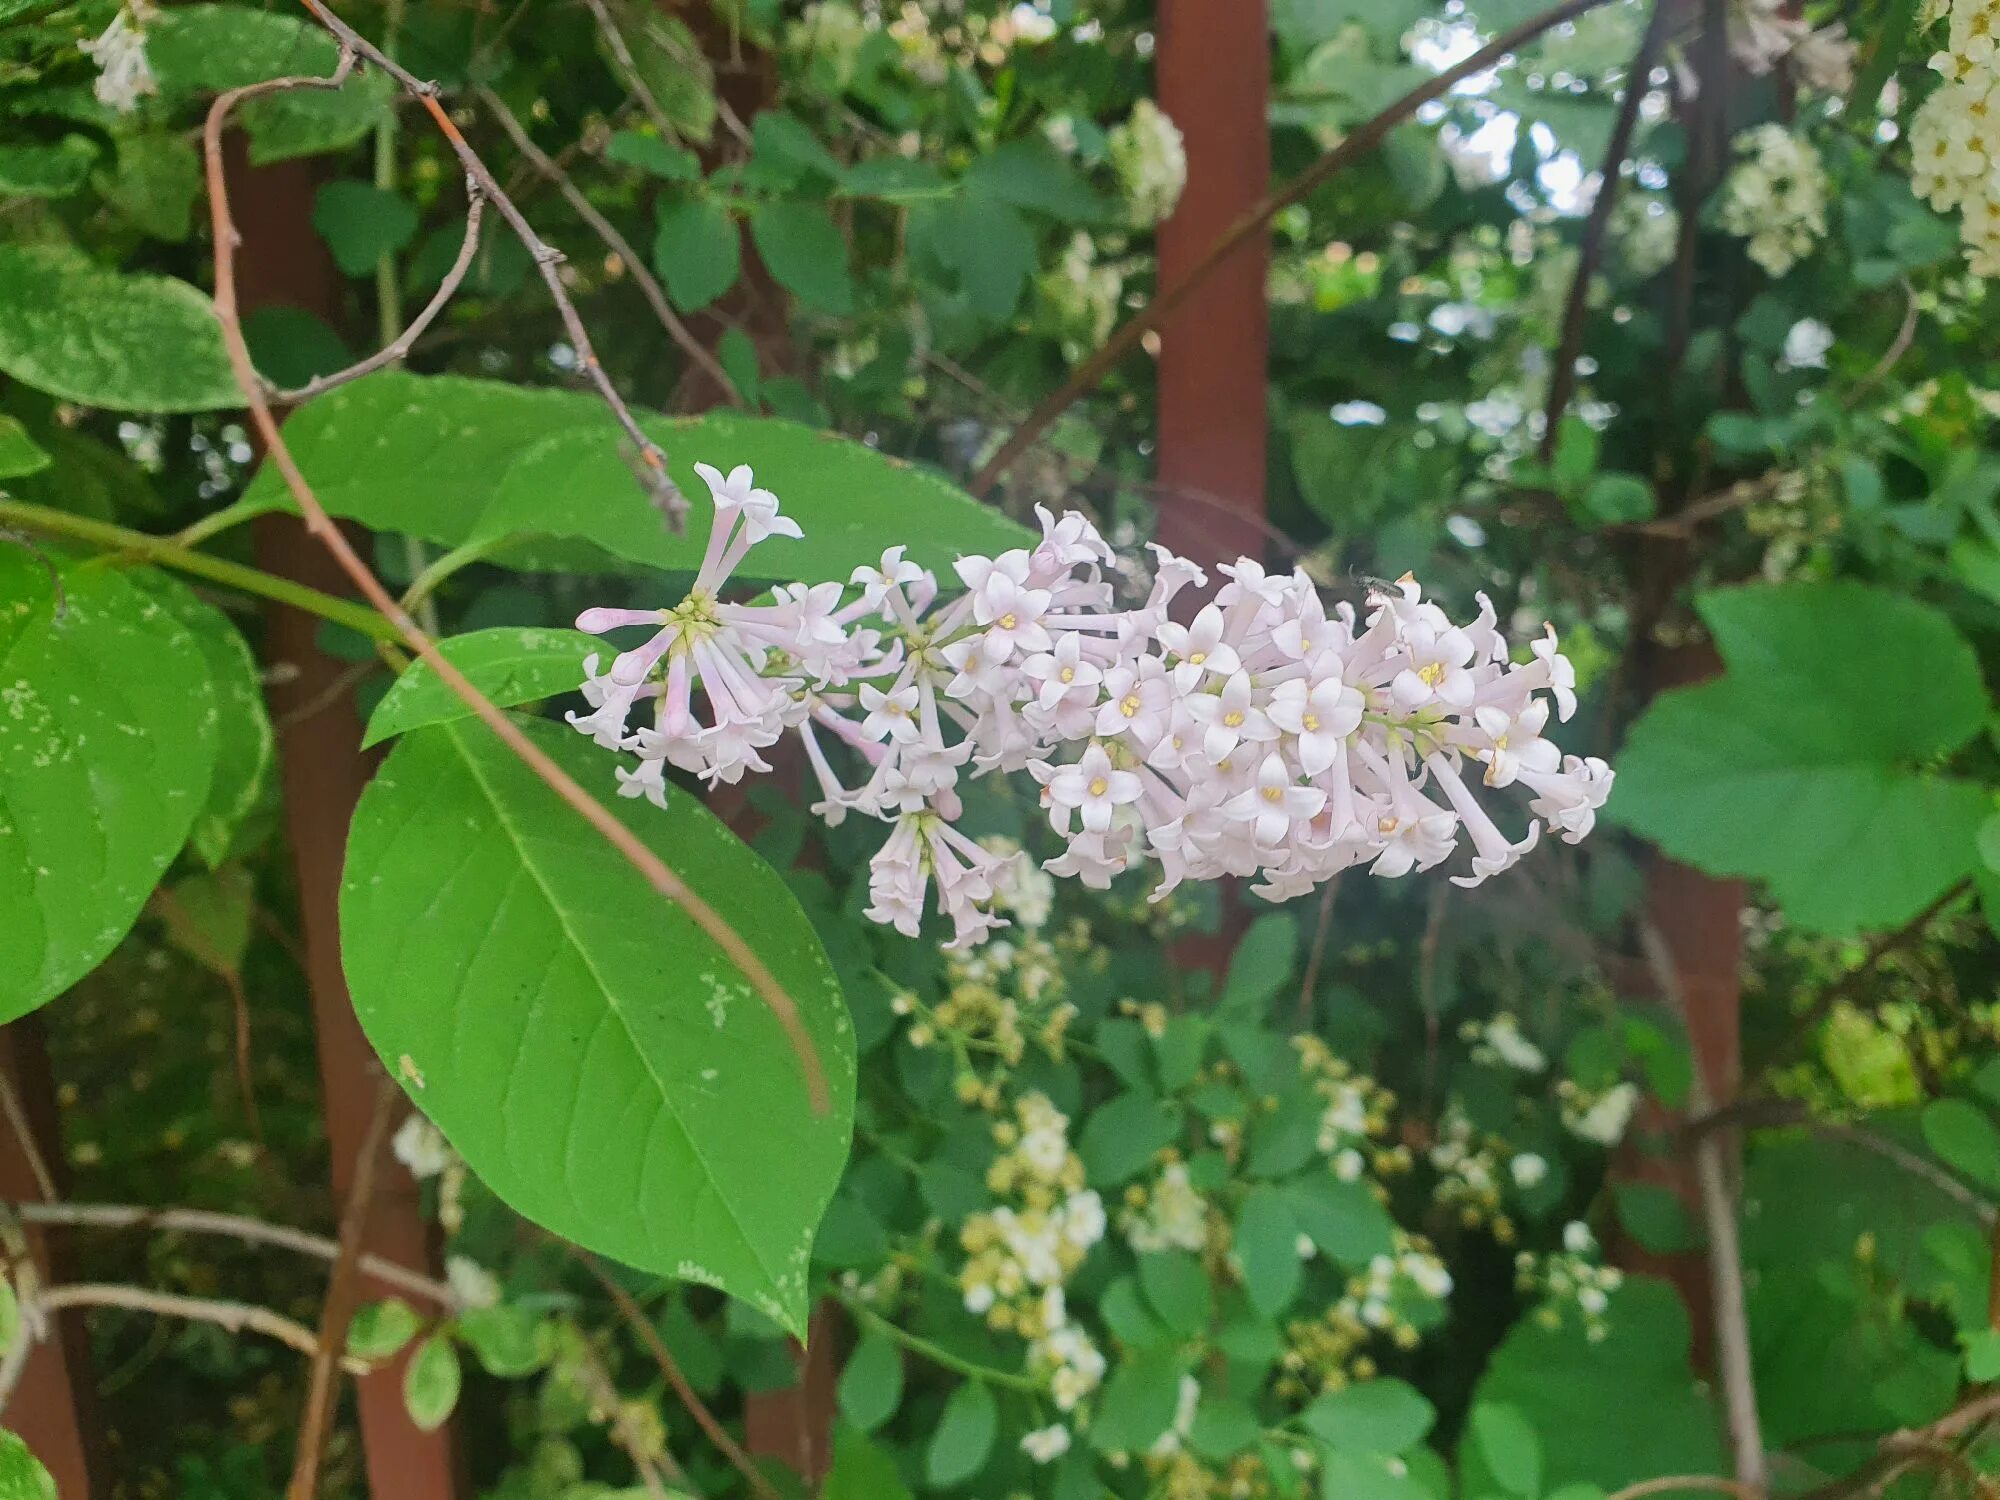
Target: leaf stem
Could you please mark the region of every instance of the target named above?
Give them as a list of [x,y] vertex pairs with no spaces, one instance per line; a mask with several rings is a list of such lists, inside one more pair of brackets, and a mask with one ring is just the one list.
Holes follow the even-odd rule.
[[252,567],[194,551],[172,539],[160,537],[38,505],[0,498],[0,521],[41,535],[60,537],[165,566],[252,595],[289,605],[353,630],[377,642],[400,644],[404,637],[394,623],[363,604],[336,597]]
[[967,1377],[1005,1388],[1039,1396],[1043,1394],[1043,1387],[1030,1377],[981,1365],[963,1358],[920,1336],[908,1332],[864,1304],[856,1297],[842,1295],[837,1299],[865,1327],[890,1339],[933,1363]]

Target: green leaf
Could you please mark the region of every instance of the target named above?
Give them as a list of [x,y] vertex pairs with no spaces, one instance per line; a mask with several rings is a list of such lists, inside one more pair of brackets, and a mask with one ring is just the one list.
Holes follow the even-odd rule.
[[1200,1456],[1216,1462],[1224,1461],[1255,1446],[1261,1436],[1262,1425],[1254,1408],[1245,1401],[1204,1397],[1198,1406],[1189,1436],[1189,1446]]
[[260,670],[246,640],[228,618],[176,581],[161,573],[140,573],[132,576],[190,632],[206,664],[215,718],[216,758],[208,794],[191,830],[190,843],[212,870],[221,866],[230,855],[237,831],[257,806],[274,759],[275,738],[263,692]]
[[1034,238],[1019,211],[993,198],[966,197],[938,204],[927,214],[929,243],[939,258],[954,275],[974,312],[991,321],[1004,321],[1012,315],[1038,259]]
[[1212,1290],[1208,1274],[1199,1256],[1184,1252],[1155,1252],[1137,1256],[1140,1282],[1149,1304],[1171,1330],[1184,1337],[1195,1337],[1207,1330],[1213,1311]]
[[0,1431],[0,1500],[57,1500],[57,1489],[53,1480],[22,1439],[9,1432]]
[[692,312],[709,305],[735,284],[739,276],[741,235],[735,219],[715,201],[701,196],[664,196],[657,205],[653,263],[677,308]]
[[1484,1402],[1474,1406],[1467,1426],[1490,1473],[1509,1494],[1532,1500],[1541,1495],[1541,1444],[1533,1426],[1517,1407],[1504,1403]]
[[807,125],[783,110],[763,110],[751,121],[754,147],[759,163],[779,163],[787,175],[787,186],[808,175],[819,175],[831,181],[842,177],[844,169]]
[[514,1380],[539,1369],[544,1362],[540,1336],[540,1319],[526,1307],[503,1305],[469,1309],[458,1316],[456,1329],[461,1339],[473,1350],[483,1368],[495,1377]]
[[[327,508],[334,514],[452,547],[476,538],[535,535],[587,539],[592,547],[539,545],[502,555],[497,561],[556,568],[616,566],[606,556],[656,569],[692,573],[699,567],[712,515],[707,489],[691,467],[702,460],[725,470],[746,462],[805,530],[804,541],[775,538],[757,546],[735,574],[740,580],[846,580],[856,565],[878,563],[885,547],[906,542],[910,560],[946,575],[957,555],[1032,545],[1032,534],[931,472],[857,443],[787,421],[718,410],[697,418],[642,417],[642,424],[668,452],[670,473],[692,506],[684,536],[668,533],[626,458],[623,439],[602,403],[589,396],[452,377],[418,377],[390,371],[335,390],[298,411],[286,424],[287,442]],[[267,468],[252,481],[247,498],[278,508],[290,508],[282,483]]]
[[960,1386],[947,1402],[926,1451],[926,1472],[932,1487],[945,1488],[965,1483],[983,1470],[994,1447],[998,1429],[998,1407],[990,1389],[982,1382],[973,1379]]
[[1255,919],[1244,934],[1231,957],[1222,995],[1223,1008],[1251,1010],[1260,1009],[1276,997],[1291,979],[1297,960],[1299,937],[1296,919],[1287,912],[1266,912]]
[[358,1307],[350,1321],[347,1338],[347,1352],[365,1360],[375,1361],[389,1358],[400,1352],[422,1328],[422,1319],[403,1299],[392,1297]]
[[1684,1204],[1672,1190],[1657,1184],[1634,1182],[1616,1182],[1613,1187],[1620,1223],[1642,1248],[1655,1254],[1669,1254],[1694,1249],[1702,1242]]
[[17,1298],[11,1279],[0,1275],[0,1355],[4,1355],[21,1335],[22,1329]]
[[1177,1414],[1182,1370],[1174,1359],[1153,1353],[1121,1362],[1101,1392],[1089,1433],[1092,1444],[1101,1452],[1142,1453],[1172,1426]]
[[871,1332],[863,1337],[848,1360],[838,1382],[837,1395],[841,1413],[859,1432],[872,1433],[893,1417],[902,1399],[904,1380],[903,1358],[899,1347],[885,1336]]
[[895,155],[885,155],[861,160],[844,169],[841,183],[842,191],[853,196],[891,200],[938,197],[950,191],[936,169],[927,163]]
[[1348,1268],[1362,1267],[1376,1256],[1390,1254],[1393,1248],[1395,1225],[1387,1210],[1362,1182],[1341,1182],[1328,1171],[1286,1185],[1285,1190],[1298,1225],[1329,1258]]
[[1237,1219],[1233,1249],[1242,1271],[1245,1292],[1253,1309],[1266,1316],[1276,1316],[1292,1303],[1302,1282],[1302,1266],[1297,1246],[1300,1230],[1285,1194],[1275,1186],[1259,1185],[1247,1194]]
[[147,235],[177,243],[185,240],[190,232],[193,205],[202,188],[201,161],[191,141],[179,133],[163,130],[122,137],[118,140],[115,172],[98,174],[96,184],[100,193]]
[[1078,1151],[1090,1182],[1100,1188],[1119,1187],[1147,1167],[1157,1152],[1174,1141],[1178,1126],[1171,1108],[1145,1094],[1125,1091],[1110,1100],[1089,1116],[1078,1139]]
[[1400,1454],[1418,1444],[1434,1425],[1436,1413],[1430,1402],[1406,1382],[1380,1377],[1358,1382],[1320,1396],[1302,1413],[1300,1421],[1308,1431],[1332,1448],[1360,1453]]
[[978,156],[964,174],[964,187],[969,199],[983,198],[1071,223],[1103,220],[1111,213],[1107,199],[1092,189],[1073,165],[1040,136],[1032,136],[1002,144]]
[[116,569],[64,567],[61,615],[51,582],[40,561],[19,548],[0,548],[0,912],[0,1021],[15,1019],[47,1002],[95,966],[128,931],[172,858],[182,846],[209,790],[217,755],[213,698],[200,645],[173,615]]
[[420,218],[415,208],[403,195],[360,181],[336,180],[319,187],[311,220],[342,271],[349,276],[373,275],[379,261],[404,249],[414,239]]
[[443,1425],[457,1405],[462,1381],[461,1368],[455,1351],[447,1338],[440,1334],[427,1338],[411,1357],[404,1373],[404,1398],[406,1410],[415,1426],[424,1433],[434,1431]]
[[1429,1500],[1428,1491],[1410,1476],[1405,1466],[1379,1453],[1337,1450],[1323,1454],[1321,1493],[1325,1500]]
[[1921,1127],[1926,1144],[1955,1171],[1990,1190],[2000,1189],[2000,1131],[1986,1112],[1962,1099],[1939,1099],[1926,1106],[1921,1115]]
[[[716,79],[701,43],[683,20],[652,5],[635,4],[630,0],[613,0],[609,8],[617,30],[629,50],[638,73],[674,130],[698,143],[709,140],[717,110]],[[620,66],[609,45],[599,38],[607,65],[618,71]]]
[[848,250],[845,240],[823,205],[779,200],[758,206],[751,215],[751,231],[757,250],[775,279],[811,308],[837,316],[849,315],[855,309],[855,286],[848,264]]
[[[194,4],[164,9],[148,30],[147,53],[162,93],[169,98],[202,96],[280,76],[331,75],[338,58],[338,45],[325,29],[303,17],[220,4]],[[343,148],[361,140],[384,118],[394,85],[378,71],[368,68],[336,90],[295,90],[246,102],[236,116],[249,133],[251,161],[258,164]]]
[[71,252],[43,247],[0,246],[0,370],[50,394],[91,406],[142,412],[184,412],[236,407],[242,404],[211,305],[193,286],[170,278],[105,271]]
[[[484,1182],[518,1211],[561,1235],[638,1267],[721,1288],[803,1335],[812,1234],[846,1161],[855,1070],[851,1025],[820,943],[781,879],[690,796],[675,796],[668,811],[617,799],[614,811],[738,931],[754,937],[759,956],[799,1009],[831,1089],[832,1114],[813,1113],[799,1063],[776,1016],[684,912],[670,904],[475,720],[405,735],[363,797],[351,832],[341,906],[343,958],[357,1013],[376,1050]],[[611,803],[613,760],[565,728],[529,720],[522,728],[587,789]]]
[[81,189],[98,155],[98,146],[87,136],[71,133],[56,143],[28,143],[0,146],[0,196],[59,198]]
[[1599,461],[1601,442],[1595,430],[1581,418],[1572,415],[1563,417],[1558,427],[1557,439],[1552,460],[1553,471],[1559,492],[1567,494],[1580,491],[1596,471]]
[[254,880],[247,868],[238,865],[216,873],[191,875],[162,890],[156,904],[170,943],[206,967],[227,978],[240,976],[250,937],[254,905]]
[[[584,678],[582,663],[589,654],[606,652],[599,639],[572,630],[500,626],[441,639],[439,652],[494,704],[504,707],[542,700],[576,690]],[[431,666],[419,659],[397,679],[370,716],[362,744],[364,749],[419,727],[469,718],[472,712]]]
[[19,478],[38,473],[50,466],[53,461],[47,452],[35,442],[18,419],[0,414],[0,480]]
[[1649,519],[1655,514],[1657,502],[1651,485],[1637,475],[1619,472],[1601,473],[1590,480],[1583,494],[1582,509],[1591,520],[1604,525],[1630,524]]
[[910,1500],[910,1490],[903,1480],[889,1451],[849,1427],[836,1429],[833,1440],[833,1462],[820,1494],[820,1500]]
[[605,154],[608,160],[635,167],[668,181],[698,181],[701,176],[700,160],[687,148],[666,142],[656,135],[629,130],[614,132],[607,144]]
[[[1798,925],[1832,935],[1895,925],[1911,917],[1975,866],[1974,835],[1988,804],[1977,786],[1932,775],[1927,766],[1972,738],[1985,718],[1988,703],[1974,654],[1941,613],[1895,594],[1845,582],[1745,587],[1706,594],[1698,603],[1730,670],[1722,679],[1661,695],[1628,736],[1608,814],[1659,844],[1666,853],[1714,874],[1762,878]],[[1925,689],[1895,714],[1882,712],[1880,683],[1922,681]]]

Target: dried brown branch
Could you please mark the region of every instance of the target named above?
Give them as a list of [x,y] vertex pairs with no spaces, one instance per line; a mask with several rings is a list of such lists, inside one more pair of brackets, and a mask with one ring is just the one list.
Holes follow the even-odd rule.
[[1553,457],[1559,426],[1576,389],[1576,366],[1582,352],[1591,283],[1602,259],[1610,221],[1622,183],[1622,169],[1629,155],[1642,101],[1650,85],[1650,76],[1664,45],[1674,7],[1673,0],[1655,0],[1650,19],[1628,69],[1625,86],[1600,173],[1600,183],[1584,225],[1575,273],[1568,293],[1550,383],[1541,448],[1544,463]]
[[340,1222],[337,1249],[321,1311],[317,1336],[286,1500],[311,1500],[317,1491],[318,1476],[333,1423],[339,1386],[337,1360],[346,1343],[348,1328],[360,1298],[357,1279],[362,1239],[373,1203],[376,1172],[388,1139],[388,1127],[400,1090],[385,1076],[378,1078],[373,1112],[356,1160]]
[[2000,1391],[1988,1389],[1927,1426],[1890,1433],[1880,1441],[1876,1455],[1856,1472],[1844,1478],[1804,1493],[1796,1500],[1850,1500],[1858,1496],[1879,1494],[1892,1477],[1910,1467],[1913,1456],[1929,1458],[1938,1449],[1973,1434],[1986,1422],[2000,1414]]
[[[744,938],[628,827],[573,779],[439,652],[435,642],[394,598],[330,518],[292,455],[258,379],[244,338],[237,298],[235,259],[240,238],[231,214],[222,147],[223,133],[233,110],[244,101],[289,89],[334,87],[333,78],[279,78],[226,91],[212,103],[203,130],[204,164],[210,202],[215,278],[215,309],[226,349],[258,435],[308,524],[364,598],[515,756],[594,829],[663,897],[679,906],[744,977],[777,1018],[797,1056],[814,1113],[831,1111],[830,1086],[796,1003]],[[345,46],[375,61],[421,100],[488,197],[531,248],[542,245],[438,103],[434,91],[385,58],[316,0],[303,0]],[[591,372],[665,483],[664,455],[642,435],[604,376],[554,271],[554,251],[538,261]]]
[[[1695,1172],[1707,1239],[1718,1362],[1736,1477],[1744,1492],[1760,1496],[1768,1491],[1769,1475],[1753,1373],[1746,1298],[1735,1206],[1730,1191],[1718,1132],[1709,1131],[1695,1140]],[[1644,953],[1660,993],[1690,1031],[1690,1013],[1673,957],[1658,929],[1648,921],[1639,931]],[[1689,1102],[1696,1115],[1710,1114],[1713,1107],[1704,1070],[1698,1059],[1690,1077]]]
[[605,1291],[622,1319],[645,1347],[675,1395],[712,1444],[742,1476],[752,1492],[762,1500],[778,1500],[777,1491],[693,1389],[654,1324],[634,1298],[616,1281],[590,1253],[574,1246],[566,1246],[570,1254]]
[[982,497],[1029,447],[1078,399],[1095,386],[1150,332],[1158,328],[1214,269],[1286,208],[1300,201],[1340,171],[1371,154],[1397,126],[1465,79],[1488,69],[1550,29],[1600,6],[1608,0],[1568,0],[1514,27],[1401,98],[1358,127],[1316,163],[1253,207],[1215,241],[1181,281],[1161,290],[1147,306],[1121,326],[1052,393],[1040,402],[971,481],[970,492]]
[[[438,101],[436,86],[415,77],[347,24],[320,0],[301,0],[309,12],[337,39],[346,56],[360,57],[386,74],[422,105],[455,154],[471,186],[497,210],[530,255],[552,299],[582,369],[634,445],[651,478],[655,504],[677,529],[684,523],[687,507],[668,473],[664,451],[647,436],[605,372],[581,318],[561,281],[562,253],[543,241]],[[244,99],[297,88],[339,86],[326,79],[282,78],[248,86],[218,98],[231,100],[230,110]],[[216,122],[217,110],[212,106],[209,121]],[[224,246],[215,247],[219,265]]]
[[478,182],[467,178],[466,230],[456,259],[428,303],[398,336],[371,356],[341,370],[314,377],[301,386],[284,390],[265,382],[265,395],[275,404],[283,406],[296,405],[343,384],[402,362],[461,286],[478,249],[485,194]]
[[1711,1475],[1663,1476],[1633,1484],[1613,1493],[1607,1500],[1645,1500],[1645,1497],[1691,1490],[1731,1495],[1741,1500],[1764,1500],[1762,1491],[1739,1481]]
[[[43,1313],[76,1307],[116,1308],[168,1318],[208,1323],[232,1333],[253,1332],[278,1341],[309,1357],[318,1355],[321,1346],[312,1329],[259,1305],[216,1299],[196,1298],[125,1285],[102,1283],[72,1283],[45,1288],[35,1298],[38,1310]],[[349,1373],[362,1374],[371,1367],[363,1360],[345,1357],[339,1362]]]
[[740,408],[746,403],[716,356],[691,331],[672,307],[662,287],[637,250],[591,202],[562,167],[536,144],[518,118],[493,90],[481,86],[479,96],[518,149],[574,210],[622,261],[672,342]]
[[[11,1212],[26,1224],[48,1227],[133,1228],[162,1233],[188,1233],[232,1239],[248,1245],[269,1245],[330,1263],[337,1259],[340,1247],[334,1239],[240,1215],[181,1208],[155,1209],[127,1205],[60,1203],[31,1204],[0,1204],[0,1213]],[[459,1301],[447,1284],[365,1251],[358,1259],[359,1270],[372,1280],[451,1310]]]

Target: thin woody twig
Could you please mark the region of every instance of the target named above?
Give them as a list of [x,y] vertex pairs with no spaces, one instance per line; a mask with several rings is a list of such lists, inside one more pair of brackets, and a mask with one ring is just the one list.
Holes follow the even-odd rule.
[[[1696,1140],[1694,1165],[1707,1239],[1718,1362],[1736,1477],[1744,1492],[1760,1496],[1768,1491],[1768,1469],[1754,1379],[1738,1227],[1717,1134],[1711,1131]],[[1691,1032],[1689,1009],[1672,954],[1659,930],[1650,921],[1642,924],[1639,937],[1658,989]],[[1702,1116],[1713,1110],[1705,1072],[1698,1058],[1690,1078],[1689,1101],[1695,1113]]]
[[[214,306],[230,361],[258,434],[307,523],[366,600],[515,756],[608,842],[658,894],[681,908],[750,984],[777,1019],[797,1057],[814,1114],[829,1114],[832,1095],[815,1047],[796,1003],[745,939],[613,813],[575,781],[508,716],[474,686],[385,587],[326,512],[289,449],[269,402],[264,398],[244,336],[237,301],[235,258],[240,238],[231,215],[221,140],[231,112],[245,100],[291,88],[330,86],[327,79],[283,78],[237,88],[216,97],[203,128],[205,174],[210,198],[215,281]],[[464,163],[526,243],[541,244],[436,101],[435,94],[361,40],[316,0],[303,1],[344,42],[350,41],[413,91],[432,113]],[[593,352],[586,363],[634,434],[644,439],[598,367]],[[559,304],[586,351],[589,345],[565,296]],[[648,441],[644,450],[664,481],[664,455]],[[554,288],[553,261],[541,265]]]
[[313,1355],[287,1496],[289,1500],[313,1500],[333,1420],[338,1390],[338,1357],[345,1347],[349,1326],[358,1301],[357,1273],[362,1239],[373,1203],[376,1170],[387,1142],[388,1126],[399,1091],[386,1076],[378,1077],[374,1109],[357,1158],[341,1218],[337,1250],[321,1311],[316,1350]]
[[1052,393],[1041,402],[974,477],[968,487],[974,495],[983,496],[1042,433],[1080,397],[1100,382],[1147,334],[1160,326],[1223,260],[1266,227],[1273,218],[1345,168],[1371,154],[1405,120],[1467,78],[1492,67],[1509,54],[1558,25],[1608,2],[1604,0],[1567,0],[1514,27],[1401,98],[1359,126],[1309,168],[1257,204],[1218,238],[1181,280],[1159,292],[1148,305],[1121,326]]
[[[132,1286],[102,1283],[70,1283],[43,1289],[35,1298],[39,1310],[45,1312],[77,1307],[115,1308],[169,1318],[213,1324],[233,1333],[254,1332],[278,1341],[307,1356],[317,1355],[321,1345],[312,1330],[267,1308],[255,1304],[185,1296]],[[340,1362],[349,1373],[364,1374],[370,1367],[365,1361],[349,1357]]]
[[[389,76],[424,107],[458,159],[468,179],[497,210],[530,255],[550,295],[583,371],[633,443],[649,475],[655,502],[676,530],[683,526],[688,506],[669,476],[664,451],[647,436],[605,372],[586,329],[561,280],[562,253],[542,240],[439,102],[437,86],[417,78],[368,41],[319,0],[301,0],[305,7],[340,43],[344,53],[359,56]],[[337,86],[324,79],[283,78],[230,91],[231,108],[244,99],[295,88]],[[224,247],[215,247],[219,265]]]
[[[336,1240],[245,1216],[183,1208],[154,1209],[117,1204],[23,1203],[0,1206],[0,1212],[13,1212],[25,1224],[49,1227],[136,1228],[158,1232],[198,1234],[233,1239],[245,1244],[274,1246],[330,1263],[339,1256]],[[424,1299],[451,1311],[459,1301],[447,1284],[365,1251],[357,1261],[360,1272],[383,1285]]]
[[517,117],[492,88],[480,87],[479,96],[518,149],[613,252],[619,256],[670,338],[739,408],[746,403],[716,356],[691,332],[672,307],[660,283],[630,242],[589,200],[565,170],[535,143]]
[[1580,241],[1577,265],[1569,291],[1552,371],[1541,448],[1544,463],[1553,455],[1559,426],[1576,388],[1576,366],[1582,351],[1591,284],[1606,245],[1610,219],[1622,184],[1622,169],[1630,152],[1642,100],[1650,86],[1651,71],[1663,46],[1673,6],[1672,0],[1654,0],[1651,17],[1627,72],[1625,86],[1600,175],[1600,184],[1590,208]]
[[478,248],[485,192],[477,182],[468,177],[465,231],[458,256],[430,300],[399,336],[372,355],[341,370],[311,378],[302,386],[286,389],[265,383],[266,397],[278,405],[297,405],[336,387],[395,364],[401,363],[461,286]]
[[59,1196],[53,1174],[34,1136],[28,1116],[12,1078],[5,1069],[0,1069],[0,1114],[4,1114],[7,1126],[13,1132],[28,1163],[38,1190],[46,1201],[53,1203]]
[[604,0],[585,0],[620,73],[644,112],[664,139],[673,140],[678,134],[671,120],[639,70],[635,57]]
[[1712,1475],[1682,1475],[1656,1478],[1636,1483],[1614,1492],[1607,1500],[1643,1500],[1650,1496],[1693,1490],[1736,1496],[1740,1500],[1763,1500],[1763,1492],[1753,1486],[1734,1480]]

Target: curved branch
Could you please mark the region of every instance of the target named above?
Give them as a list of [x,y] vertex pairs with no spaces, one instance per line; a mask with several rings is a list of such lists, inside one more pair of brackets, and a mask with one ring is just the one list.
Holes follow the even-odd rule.
[[[608,842],[659,895],[679,906],[751,985],[780,1023],[799,1061],[813,1111],[822,1116],[831,1111],[830,1085],[797,1005],[743,937],[613,813],[572,778],[456,667],[369,568],[324,508],[291,453],[257,375],[244,336],[237,299],[235,260],[240,238],[231,213],[221,140],[231,112],[245,100],[293,88],[333,86],[328,78],[281,78],[226,91],[214,100],[203,127],[205,173],[210,202],[215,280],[214,306],[228,356],[258,434],[307,523],[363,597],[515,756]],[[316,0],[303,1],[346,45],[360,51],[403,83],[429,108],[466,166],[527,245],[542,245],[436,101],[432,92],[360,39]],[[627,423],[632,420],[604,377],[567,297],[559,302],[580,354]],[[649,460],[664,481],[664,455],[648,442]],[[554,251],[537,259],[555,287]]]
[[[259,1305],[159,1292],[137,1287],[102,1283],[72,1283],[42,1289],[34,1299],[40,1310],[49,1311],[73,1307],[113,1308],[147,1313],[154,1316],[209,1323],[233,1333],[254,1332],[273,1339],[309,1357],[317,1357],[321,1345],[311,1329]],[[372,1367],[359,1358],[345,1357],[340,1362],[349,1373],[364,1374]]]
[[1397,126],[1462,81],[1493,66],[1515,50],[1557,26],[1604,4],[1609,0],[1567,0],[1514,27],[1364,122],[1300,175],[1250,209],[1216,241],[1180,281],[1159,293],[1147,306],[1122,325],[1049,396],[1042,400],[967,486],[975,496],[984,496],[1007,470],[1076,400],[1101,381],[1147,334],[1160,326],[1210,273],[1241,244],[1264,229],[1277,214],[1301,200],[1337,173],[1372,153]]

